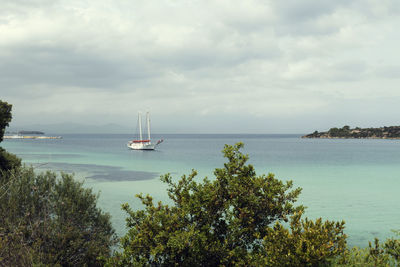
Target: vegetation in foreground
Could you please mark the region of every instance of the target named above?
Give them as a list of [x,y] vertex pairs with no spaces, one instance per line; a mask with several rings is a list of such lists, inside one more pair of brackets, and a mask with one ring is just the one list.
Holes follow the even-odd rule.
[[[393,238],[382,244],[377,240],[366,249],[347,248],[343,222],[312,220],[303,217],[304,206],[294,206],[301,188],[292,189],[292,181],[282,182],[271,174],[258,176],[252,165],[247,164],[248,157],[239,151],[244,145],[240,143],[233,146],[226,145],[223,152],[227,160],[223,168],[215,169],[215,179],[196,182],[196,171],[174,183],[170,175],[163,176],[162,180],[169,185],[168,194],[174,205],[154,204],[150,196],[138,195],[145,207],[141,211],[124,203],[123,208],[128,214],[127,222],[128,232],[120,241],[120,249],[111,255],[111,250],[116,241],[109,217],[96,206],[98,196],[68,175],[64,174],[60,177],[52,172],[36,174],[33,169],[22,166],[20,159],[4,150],[0,152],[0,266],[205,266],[398,266],[400,262],[400,240]],[[11,118],[11,105],[0,101],[0,141]]]
[[350,250],[346,247],[346,236],[343,232],[345,222],[324,221],[320,218],[316,220],[302,219],[304,207],[293,205],[300,193],[300,188],[293,189],[291,180],[285,183],[275,178],[273,174],[257,176],[252,165],[245,165],[249,157],[239,152],[243,145],[240,143],[233,146],[226,145],[223,152],[228,161],[223,168],[215,170],[215,180],[211,181],[206,178],[201,182],[195,182],[196,171],[174,183],[170,175],[163,176],[162,180],[169,185],[168,194],[174,205],[169,206],[161,203],[154,204],[150,196],[138,195],[145,208],[141,210],[134,210],[125,203],[122,208],[128,213],[127,224],[129,231],[121,240],[121,250],[108,260],[107,266],[282,266],[398,266],[400,251],[400,240],[389,239],[383,245],[378,242],[365,249],[354,248]]
[[[123,207],[128,214],[127,225],[130,231],[121,241],[122,252],[118,252],[107,262],[111,266],[139,266],[143,265],[160,266],[236,266],[299,266],[308,265],[313,266],[326,264],[346,250],[346,236],[343,232],[344,222],[301,219],[305,207],[293,205],[301,191],[298,187],[292,190],[292,182],[283,182],[275,178],[273,174],[257,176],[252,165],[246,165],[248,157],[239,151],[244,145],[240,143],[234,146],[225,145],[224,154],[228,161],[223,168],[215,169],[215,180],[211,181],[206,178],[200,183],[195,181],[196,171],[174,183],[168,174],[161,179],[169,185],[168,194],[174,205],[170,206],[160,203],[154,204],[150,196],[138,195],[146,209],[134,211],[126,203]],[[289,222],[289,228],[285,228],[282,222]]]
[[[36,174],[32,168],[21,166],[20,159],[2,149],[0,155],[0,253],[0,266],[103,266],[106,258],[110,256],[112,246],[116,244],[117,240],[110,222],[110,216],[100,210],[97,206],[98,195],[94,194],[91,189],[84,188],[80,182],[75,181],[71,175],[63,174],[59,178],[55,173],[51,172]],[[4,129],[11,119],[11,105],[0,101],[0,140],[2,140]]]

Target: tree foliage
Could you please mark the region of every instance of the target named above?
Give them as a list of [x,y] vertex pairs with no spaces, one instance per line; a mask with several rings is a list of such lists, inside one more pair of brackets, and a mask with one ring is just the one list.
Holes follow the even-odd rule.
[[[168,194],[173,203],[171,206],[160,203],[155,204],[150,196],[138,195],[144,206],[143,210],[134,210],[125,203],[122,208],[128,213],[127,224],[129,231],[121,240],[121,252],[117,252],[107,264],[123,266],[227,266],[238,265],[247,266],[266,265],[277,266],[281,263],[321,263],[343,251],[346,237],[343,233],[343,223],[323,222],[319,219],[315,222],[307,220],[301,222],[300,218],[304,208],[293,205],[301,191],[300,187],[292,190],[292,181],[283,182],[275,178],[273,174],[257,176],[252,165],[247,165],[248,156],[239,151],[244,145],[240,143],[233,146],[226,145],[223,152],[228,161],[223,167],[215,170],[215,179],[211,181],[206,178],[201,182],[196,182],[195,178],[197,173],[193,171],[189,176],[184,175],[176,184],[168,173],[161,179],[169,185]],[[281,223],[291,221],[291,231],[285,229]],[[293,253],[289,260],[286,259],[287,253]],[[302,258],[297,260],[296,255]]]
[[378,128],[362,128],[356,127],[352,130],[347,124],[341,128],[332,128],[326,132],[321,132],[315,131],[314,133],[303,136],[303,137],[308,138],[371,138],[396,139],[400,139],[400,126],[392,126],[386,127],[386,126]]
[[5,128],[8,126],[11,121],[12,117],[11,113],[12,105],[7,103],[0,100],[0,142],[3,141],[3,137],[5,132]]
[[342,254],[346,248],[346,236],[343,231],[344,229],[344,222],[339,222],[327,221],[323,222],[321,218],[314,221],[307,219],[301,221],[301,213],[292,216],[289,229],[285,228],[281,223],[277,222],[273,228],[269,228],[267,234],[264,238],[264,254],[259,258],[261,259],[260,266],[318,266],[327,265],[337,256]]
[[11,153],[10,153],[1,147],[0,148],[0,172],[6,172],[13,169],[21,166],[21,159],[19,158],[15,155]]
[[75,181],[71,175],[63,174],[59,177],[54,173],[50,172],[35,174],[32,168],[21,167],[2,175],[0,195],[0,230],[0,262],[6,266],[29,266],[35,264],[46,264],[50,266],[58,265],[65,266],[103,266],[103,260],[99,257],[108,257],[111,247],[116,241],[109,216],[96,207],[98,196],[92,193],[91,189],[83,188],[82,183]]
[[[21,165],[21,160],[13,154],[10,153],[0,147],[0,171],[4,171],[10,170]],[[4,134],[5,132],[5,128],[8,126],[11,121],[12,117],[11,113],[12,105],[9,104],[0,100],[0,142],[3,141]]]
[[350,137],[351,135],[351,131],[350,127],[346,125],[341,128],[331,128],[328,132],[328,134],[332,137]]
[[[347,250],[334,260],[333,266],[342,267],[348,266],[353,267],[360,266],[371,267],[380,266],[385,267],[396,266],[400,266],[400,239],[392,238],[388,238],[385,243],[381,244],[376,237],[373,244],[369,241],[369,247],[361,249],[357,247]],[[394,231],[398,238],[400,236],[400,231]]]

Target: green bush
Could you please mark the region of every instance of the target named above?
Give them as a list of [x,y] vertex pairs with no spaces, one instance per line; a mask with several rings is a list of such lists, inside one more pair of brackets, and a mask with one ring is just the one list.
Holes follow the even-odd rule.
[[6,151],[6,150],[1,147],[0,148],[0,171],[8,171],[12,169],[17,168],[21,166],[21,160],[15,155]]
[[108,257],[112,247],[116,241],[109,215],[104,213],[96,206],[98,195],[93,194],[92,190],[84,188],[81,182],[75,181],[71,175],[63,174],[59,178],[55,173],[51,172],[36,174],[32,168],[21,167],[8,172],[2,172],[0,187],[0,236],[0,261],[3,266],[29,266],[35,264],[46,264],[50,266],[58,265],[65,266],[103,266],[104,258]]
[[[370,241],[368,248],[361,249],[357,247],[353,247],[351,250],[347,250],[338,257],[335,260],[332,265],[338,267],[348,267],[346,266],[354,267],[359,266],[372,267],[381,266],[383,267],[400,266],[400,240],[393,238],[388,238],[383,245],[376,238],[373,245]],[[400,237],[400,231],[395,231],[396,235]]]
[[[0,147],[0,171],[6,171],[21,166],[21,161],[19,158]],[[12,117],[11,113],[12,105],[9,104],[0,100],[0,142],[3,141],[3,137],[5,132],[5,128],[8,126],[10,121],[11,121]]]
[[[300,193],[300,187],[291,191],[292,185],[291,180],[285,183],[275,178],[273,174],[257,176],[252,165],[246,165],[248,157],[239,151],[244,145],[240,143],[234,146],[225,145],[223,152],[228,161],[223,168],[214,170],[215,180],[211,181],[206,178],[201,183],[195,182],[196,172],[194,171],[188,176],[184,176],[175,184],[169,175],[162,176],[162,180],[169,185],[168,194],[174,205],[170,206],[161,203],[155,204],[150,196],[138,195],[144,206],[144,210],[133,211],[126,203],[122,208],[128,213],[127,224],[129,231],[121,240],[121,251],[116,253],[108,262],[108,266],[261,266],[267,265],[276,266],[303,263],[309,265],[322,264],[344,251],[346,237],[343,233],[343,223],[323,222],[319,220],[313,222],[308,220],[299,221],[304,207],[293,205]],[[291,232],[282,227],[280,221],[291,221]],[[294,253],[290,260],[286,260],[288,253]]]
[[6,102],[0,100],[0,142],[3,141],[3,137],[5,132],[5,128],[8,126],[11,121],[12,117],[11,113],[12,105],[11,105]]

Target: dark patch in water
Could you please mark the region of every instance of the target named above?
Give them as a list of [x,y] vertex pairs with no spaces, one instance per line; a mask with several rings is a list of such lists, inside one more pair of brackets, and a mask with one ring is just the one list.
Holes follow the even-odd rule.
[[30,160],[35,159],[33,160],[44,159],[48,159],[67,158],[78,158],[82,157],[81,155],[77,154],[52,154],[34,153],[17,153],[16,155],[24,160]]
[[159,173],[154,172],[134,171],[124,170],[120,167],[100,165],[90,164],[75,164],[63,163],[49,162],[49,163],[37,166],[40,169],[50,169],[56,171],[61,171],[67,173],[87,173],[89,174],[86,178],[102,181],[131,181],[148,180],[153,179],[160,176]]

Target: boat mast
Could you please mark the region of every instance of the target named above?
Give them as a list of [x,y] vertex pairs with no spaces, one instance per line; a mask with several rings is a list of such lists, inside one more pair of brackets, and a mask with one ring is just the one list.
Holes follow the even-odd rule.
[[149,112],[146,113],[147,124],[148,138],[148,140],[151,140],[150,135],[150,121]]
[[139,112],[138,115],[139,130],[139,140],[142,140],[142,127],[141,116],[141,112]]

